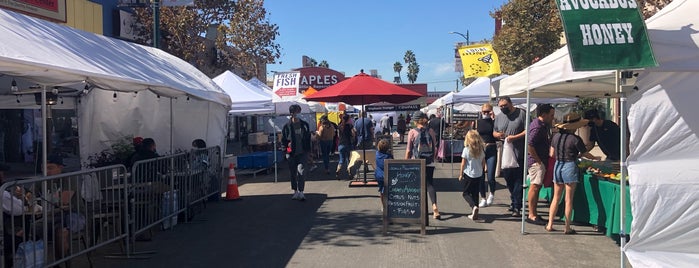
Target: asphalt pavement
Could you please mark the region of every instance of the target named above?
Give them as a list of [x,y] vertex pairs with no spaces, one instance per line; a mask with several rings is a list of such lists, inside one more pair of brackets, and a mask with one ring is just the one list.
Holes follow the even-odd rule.
[[[376,187],[348,187],[348,181],[339,181],[324,172],[322,163],[318,162],[319,168],[310,174],[306,187],[306,202],[292,200],[287,168],[284,164],[280,165],[278,182],[274,183],[274,173],[238,177],[242,200],[210,202],[192,222],[178,224],[173,230],[157,231],[151,242],[136,242],[136,251],[154,250],[146,259],[109,259],[102,256],[120,249],[117,244],[101,249],[91,255],[95,267],[477,267],[549,267],[558,266],[581,267],[619,267],[619,248],[615,241],[585,225],[574,226],[578,235],[563,235],[563,222],[555,222],[558,232],[547,233],[542,226],[525,223],[526,234],[521,234],[521,220],[508,215],[509,194],[504,187],[504,180],[499,178],[494,205],[480,210],[480,220],[474,221],[467,218],[470,210],[462,197],[456,173],[459,163],[437,163],[435,183],[442,220],[430,220],[426,235],[420,235],[420,226],[415,224],[396,224],[389,226],[389,235],[382,235],[381,207]],[[545,219],[548,215],[548,204],[540,203],[537,210]],[[404,144],[394,148],[397,158],[403,158]],[[73,266],[81,267],[87,264],[82,260],[76,260]],[[337,157],[333,157],[331,171],[337,163]]]

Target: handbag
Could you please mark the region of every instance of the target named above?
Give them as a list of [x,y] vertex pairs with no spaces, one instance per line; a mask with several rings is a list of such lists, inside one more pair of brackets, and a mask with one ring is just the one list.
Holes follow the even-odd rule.
[[502,153],[502,157],[501,168],[505,169],[508,168],[518,168],[519,166],[516,155],[514,149],[514,147],[511,142],[510,143],[507,139],[503,142]]

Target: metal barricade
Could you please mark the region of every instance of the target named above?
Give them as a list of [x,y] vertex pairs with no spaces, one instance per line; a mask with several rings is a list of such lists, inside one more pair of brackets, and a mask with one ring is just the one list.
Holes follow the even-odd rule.
[[0,267],[53,266],[66,262],[86,253],[91,265],[89,253],[108,244],[127,238],[128,234],[127,217],[127,189],[123,184],[126,178],[126,169],[122,164],[105,167],[57,175],[6,182],[0,188],[1,195],[0,204],[3,209],[3,219],[0,223],[0,230],[4,236],[0,240],[1,254],[3,258]]
[[[172,155],[138,161],[133,164],[128,186],[129,204],[131,212],[129,216],[131,231],[131,238],[134,243],[137,235],[147,236],[152,233],[150,228],[162,223],[164,229],[168,229],[177,224],[177,215],[186,209],[186,200],[182,196],[187,191],[190,174],[189,159],[187,152]],[[148,230],[150,234],[142,234]]]
[[187,193],[188,203],[190,207],[195,205],[200,202],[204,202],[211,197],[220,196],[221,192],[221,182],[223,174],[221,148],[218,146],[201,149],[193,149],[190,154],[191,168],[191,175],[189,192]]

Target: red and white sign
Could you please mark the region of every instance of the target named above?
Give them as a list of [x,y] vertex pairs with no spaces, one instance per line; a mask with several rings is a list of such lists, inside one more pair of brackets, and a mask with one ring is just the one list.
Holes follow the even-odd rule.
[[22,13],[44,18],[54,21],[61,22],[66,22],[66,0],[0,0],[0,7],[8,8]]
[[273,92],[275,93],[273,96],[273,101],[292,100],[297,99],[300,94],[299,90],[300,76],[300,72],[277,72],[274,77]]
[[312,87],[317,90],[321,90],[342,81],[346,79],[343,73],[327,68],[321,67],[305,67],[294,70],[301,72],[301,79],[299,87],[301,91],[305,91],[308,87]]

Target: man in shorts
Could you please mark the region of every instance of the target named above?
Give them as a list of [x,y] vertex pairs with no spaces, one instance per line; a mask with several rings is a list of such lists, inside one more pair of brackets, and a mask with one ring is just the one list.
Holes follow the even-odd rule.
[[547,169],[550,145],[550,127],[554,118],[555,110],[550,104],[542,104],[537,107],[537,117],[530,123],[527,148],[528,154],[528,172],[530,180],[530,187],[528,193],[528,213],[527,222],[543,226],[546,222],[537,214],[537,206],[539,197],[539,193],[542,186]]

